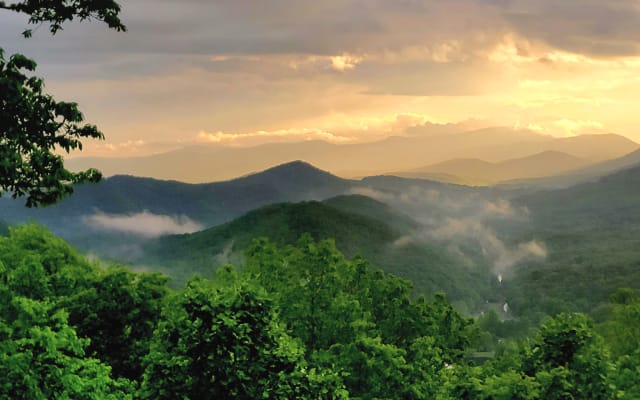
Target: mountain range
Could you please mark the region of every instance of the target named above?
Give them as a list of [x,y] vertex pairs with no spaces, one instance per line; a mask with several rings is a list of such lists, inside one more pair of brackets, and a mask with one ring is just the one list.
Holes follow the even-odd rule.
[[[501,187],[472,187],[425,180],[388,176],[373,176],[357,180],[342,179],[299,160],[226,182],[193,184],[127,176],[111,177],[96,185],[78,186],[74,195],[54,206],[40,209],[26,209],[21,202],[3,197],[0,201],[0,220],[17,223],[31,220],[42,223],[86,252],[128,263],[137,268],[161,269],[181,281],[194,272],[209,274],[218,266],[230,261],[240,265],[243,252],[254,238],[264,235],[279,244],[293,243],[302,233],[308,232],[318,239],[335,237],[338,246],[350,256],[361,254],[371,261],[373,265],[411,280],[419,292],[445,291],[462,308],[472,312],[484,301],[508,301],[515,313],[523,310],[576,309],[588,311],[621,285],[640,288],[640,234],[640,164],[565,189],[520,191]],[[634,161],[635,153],[600,165],[599,173],[609,168],[618,168]],[[147,236],[140,229],[151,229],[155,223],[164,229]],[[503,275],[505,282],[497,293],[496,273]]]
[[379,268],[411,281],[418,292],[431,294],[441,291],[446,292],[450,299],[469,309],[486,297],[489,285],[486,278],[488,271],[485,264],[470,269],[435,243],[419,242],[410,242],[406,238],[418,231],[419,223],[384,204],[363,195],[337,196],[322,202],[281,203],[266,206],[250,212],[228,223],[190,234],[163,236],[145,243],[139,260],[134,260],[134,264],[162,266],[163,270],[181,282],[195,273],[206,275],[211,274],[218,267],[227,263],[242,265],[243,255],[254,239],[266,237],[280,246],[294,244],[303,234],[308,233],[316,240],[329,239],[335,240],[337,247],[349,257],[359,255],[370,261],[374,268]]
[[395,136],[374,142],[351,144],[336,144],[320,141],[310,141],[291,143],[277,143],[248,147],[231,147],[218,144],[199,144],[151,156],[122,158],[73,158],[66,161],[69,168],[76,170],[92,167],[98,168],[108,176],[123,174],[198,183],[226,180],[269,168],[275,165],[302,159],[322,169],[341,176],[357,177],[401,171],[409,171],[429,165],[462,158],[472,158],[494,163],[516,158],[522,158],[549,151],[560,152],[580,159],[589,164],[623,156],[639,148],[638,144],[622,136],[613,134],[583,135],[567,138],[556,138],[531,131],[499,127],[453,133],[411,131],[411,136]]
[[521,179],[515,179],[501,184],[502,187],[511,189],[518,188],[528,188],[532,189],[549,188],[565,188],[582,183],[592,181],[617,171],[632,167],[640,163],[640,150],[636,150],[623,156],[593,164],[588,166],[567,172],[539,178]]
[[129,214],[147,211],[153,214],[188,217],[208,226],[222,223],[260,206],[279,202],[323,199],[347,192],[356,182],[337,177],[303,162],[297,161],[274,167],[262,172],[227,181],[202,184],[192,184],[175,181],[168,181],[124,175],[110,177],[97,184],[76,185],[73,195],[52,206],[35,209],[26,209],[20,200],[14,201],[5,197],[0,199],[2,207],[0,213],[10,222],[29,219],[44,222],[55,222],[62,219],[69,221],[97,212],[109,214]]
[[434,179],[466,183],[476,185],[491,185],[501,182],[514,180],[557,175],[581,168],[589,164],[586,160],[562,152],[549,150],[522,158],[511,159],[499,162],[489,162],[478,159],[455,159],[408,171],[395,173],[393,175],[416,178]]

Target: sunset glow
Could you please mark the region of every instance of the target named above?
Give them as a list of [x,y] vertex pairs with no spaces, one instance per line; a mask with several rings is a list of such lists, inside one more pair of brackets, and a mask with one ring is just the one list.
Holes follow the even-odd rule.
[[15,15],[0,12],[0,30],[7,53],[20,52],[36,59],[49,91],[59,98],[78,102],[89,121],[98,125],[108,137],[104,143],[87,143],[83,155],[127,156],[150,154],[201,142],[242,146],[281,141],[320,140],[336,143],[364,142],[406,133],[406,129],[428,123],[513,127],[561,137],[590,133],[617,133],[639,141],[640,44],[640,8],[637,1],[519,0],[497,1],[468,0],[438,1],[329,0],[321,3],[282,0],[266,1],[122,1],[124,21],[130,32],[117,35],[93,24],[70,25],[52,39],[44,29],[27,40],[19,35],[27,22]]

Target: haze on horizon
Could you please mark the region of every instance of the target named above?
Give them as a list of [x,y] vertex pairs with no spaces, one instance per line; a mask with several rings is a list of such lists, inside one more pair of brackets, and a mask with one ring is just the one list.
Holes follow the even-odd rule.
[[19,52],[35,59],[51,93],[60,100],[77,101],[88,120],[101,128],[108,137],[104,143],[86,143],[82,156],[130,156],[151,154],[201,142],[243,147],[262,143],[319,139],[334,143],[359,143],[401,134],[413,127],[448,124],[460,129],[505,126],[561,137],[592,133],[618,133],[638,142],[640,74],[640,3],[635,0],[449,0],[385,0],[267,1],[121,0],[123,20],[130,31],[118,35],[97,24],[71,24],[53,38],[43,28],[30,39],[20,37],[27,21],[12,13],[0,13],[0,31],[7,54]]

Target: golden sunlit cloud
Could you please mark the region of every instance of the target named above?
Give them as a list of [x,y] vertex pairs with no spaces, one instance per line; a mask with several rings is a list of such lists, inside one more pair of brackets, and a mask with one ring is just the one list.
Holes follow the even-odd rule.
[[325,129],[335,131],[345,132],[352,136],[361,138],[359,140],[380,136],[387,136],[391,134],[401,134],[408,128],[423,125],[427,123],[437,123],[434,118],[426,114],[412,112],[402,113],[385,114],[380,112],[369,114],[357,114],[333,113],[325,115],[320,119],[312,120],[313,124],[322,126]]
[[602,123],[596,121],[588,120],[575,120],[564,119],[553,122],[554,124],[564,130],[567,136],[574,136],[578,134],[590,133],[597,132],[602,130],[604,126]]
[[362,61],[362,57],[359,57],[345,54],[338,56],[331,56],[331,65],[333,69],[340,71],[344,71],[353,69]]
[[315,140],[322,140],[333,143],[342,143],[353,142],[354,138],[336,135],[330,132],[317,129],[311,129],[304,128],[300,129],[285,129],[273,131],[260,131],[243,133],[213,132],[207,132],[203,131],[199,132],[195,138],[196,142],[223,144],[231,146],[249,146],[272,142],[302,141]]
[[[426,115],[414,113],[382,115],[360,116],[337,113],[323,117],[323,121],[314,121],[318,125],[322,125],[323,129],[301,128],[292,128],[269,131],[259,131],[238,133],[217,131],[213,132],[201,131],[195,136],[195,141],[201,143],[212,143],[230,146],[250,146],[274,142],[321,140],[331,143],[352,143],[363,142],[380,139],[395,134],[404,134],[408,128],[416,127],[434,123],[432,118]],[[461,132],[466,128],[460,128]]]
[[[362,2],[355,0],[327,0],[319,3],[279,0],[268,5],[227,1],[214,3],[191,0],[178,3],[141,0],[122,7],[131,28],[124,36],[101,33],[89,27],[70,25],[61,36],[5,43],[7,53],[19,49],[39,60],[39,73],[46,78],[47,90],[58,98],[78,102],[87,119],[105,131],[107,142],[86,145],[83,154],[119,155],[146,154],[199,141],[235,146],[287,141],[322,140],[334,143],[371,142],[392,135],[407,135],[424,124],[452,124],[474,118],[496,126],[515,126],[554,136],[614,132],[640,141],[639,99],[640,85],[640,12],[636,1],[590,2],[587,8],[581,0],[532,0],[504,1],[461,0],[452,1]],[[5,38],[19,37],[18,23],[0,15],[0,32]],[[155,18],[148,18],[152,6]]]

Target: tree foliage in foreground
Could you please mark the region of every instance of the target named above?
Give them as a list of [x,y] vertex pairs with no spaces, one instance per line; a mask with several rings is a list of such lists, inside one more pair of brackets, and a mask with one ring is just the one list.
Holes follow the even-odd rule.
[[[53,97],[43,92],[44,84],[42,79],[30,75],[36,68],[36,62],[20,54],[5,57],[4,52],[0,47],[0,193],[9,191],[14,198],[25,196],[27,207],[52,204],[73,192],[73,184],[98,181],[101,177],[100,173],[93,169],[80,172],[71,172],[65,168],[63,158],[59,153],[82,149],[82,140],[89,138],[104,139],[103,134],[93,125],[83,123],[84,118],[76,103],[54,101]],[[62,24],[68,21],[94,19],[103,21],[111,28],[121,31],[125,29],[118,16],[121,7],[114,0],[24,0],[7,3],[0,1],[0,9],[28,15],[30,24],[48,24],[52,35],[62,28]],[[31,29],[23,31],[25,37],[31,36]]]
[[346,259],[330,240],[317,242],[305,236],[294,246],[278,247],[265,240],[257,241],[248,253],[247,264],[237,272],[231,265],[220,269],[215,280],[194,277],[184,288],[172,292],[159,274],[135,273],[119,267],[105,268],[88,263],[64,242],[34,224],[11,229],[8,237],[0,237],[0,397],[22,399],[152,399],[253,398],[458,400],[637,399],[640,392],[636,377],[640,370],[637,292],[622,290],[613,295],[609,317],[595,326],[588,317],[581,314],[562,314],[546,321],[536,333],[518,343],[505,344],[493,360],[477,366],[466,357],[478,333],[472,321],[458,315],[441,295],[431,300],[412,296],[410,283],[371,268],[362,258]]
[[27,196],[26,203],[28,207],[51,204],[73,192],[72,184],[87,182],[96,182],[102,177],[98,171],[91,169],[83,172],[75,173],[65,169],[62,156],[56,153],[57,148],[67,152],[82,148],[81,138],[103,139],[103,135],[95,126],[82,124],[83,118],[75,103],[56,102],[51,96],[42,93],[43,80],[25,75],[25,71],[34,71],[36,66],[35,62],[21,55],[13,55],[6,61],[1,48],[0,51],[0,189],[11,192],[13,197]]
[[164,313],[164,319],[159,325],[147,360],[147,367],[142,388],[142,399],[170,399],[181,398],[200,399],[211,398],[256,399],[274,399],[293,398],[302,399],[343,398],[346,392],[336,377],[306,366],[303,356],[303,348],[298,341],[290,337],[279,323],[272,302],[263,290],[245,282],[227,282],[223,285],[197,278],[190,281],[184,289],[171,299]]
[[294,337],[300,339],[306,348],[306,358],[308,363],[339,372],[351,398],[393,398],[432,399],[439,384],[439,373],[448,363],[463,362],[464,353],[476,334],[472,321],[459,316],[441,295],[431,302],[422,297],[412,298],[411,283],[380,271],[372,270],[366,261],[358,257],[348,261],[331,240],[316,242],[306,234],[293,246],[279,248],[266,240],[257,240],[248,252],[248,259],[244,269],[245,276],[265,287],[279,307],[281,320],[288,328]]
[[115,400],[132,398],[133,390],[128,381],[113,379],[110,375],[110,367],[99,360],[87,356],[84,350],[89,339],[80,339],[74,330],[68,323],[66,313],[45,302],[18,296],[9,296],[5,287],[0,287],[3,302],[0,314],[0,397],[8,399],[110,399]]
[[[121,9],[118,3],[112,0],[67,0],[63,1],[59,0],[24,0],[20,1],[12,1],[8,4],[4,1],[0,1],[0,9],[7,10],[27,15],[29,24],[34,24],[38,25],[46,23],[49,24],[49,31],[54,34],[61,30],[63,23],[72,21],[76,19],[81,21],[93,19],[102,21],[108,25],[108,27],[119,31],[125,31],[126,27],[122,23],[119,18],[119,14]],[[33,34],[31,29],[28,29],[23,32],[24,37],[29,37]]]
[[111,367],[102,361],[87,354],[86,349],[90,339],[79,336],[68,320],[68,313],[61,305],[62,300],[87,287],[96,270],[74,252],[66,243],[34,225],[11,229],[10,237],[0,237],[0,397],[15,399],[132,399],[133,389],[129,381],[114,379],[111,375]]

